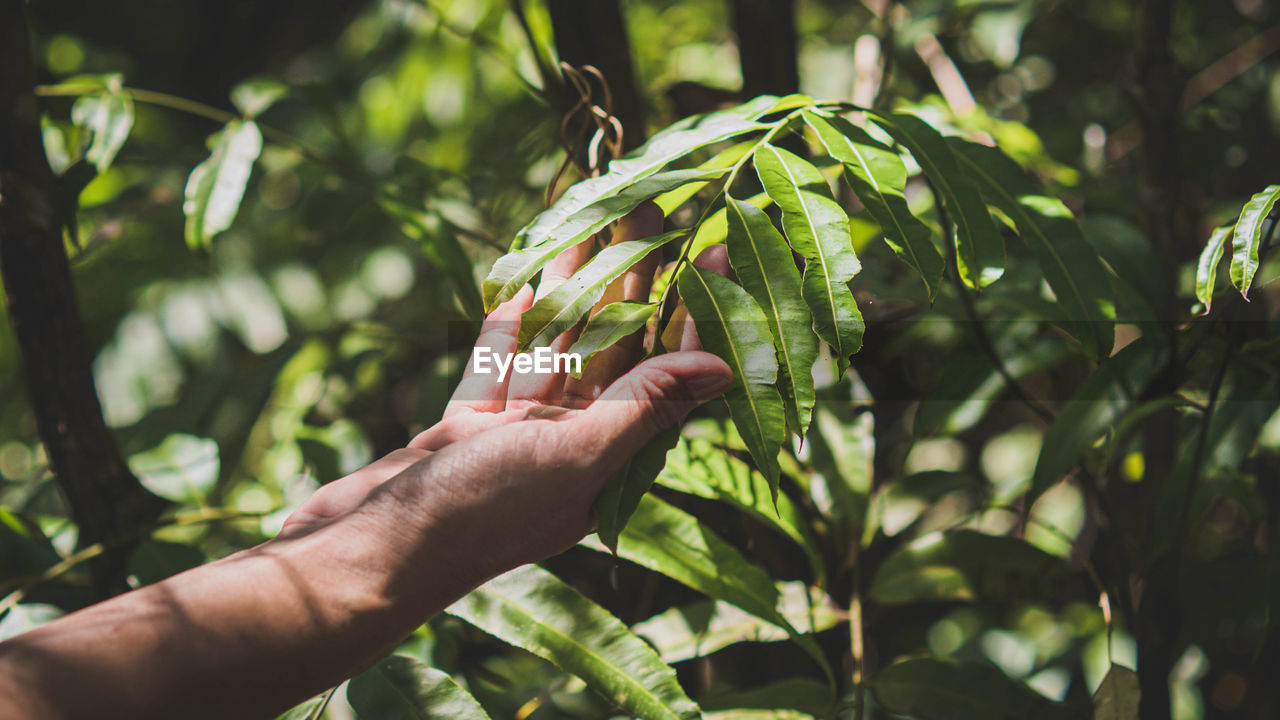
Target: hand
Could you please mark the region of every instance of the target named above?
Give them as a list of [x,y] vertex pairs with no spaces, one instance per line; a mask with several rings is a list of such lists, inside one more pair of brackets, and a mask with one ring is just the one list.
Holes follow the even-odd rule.
[[[718,395],[731,383],[730,369],[717,357],[697,350],[696,336],[687,328],[677,336],[680,350],[634,365],[643,350],[640,332],[595,356],[579,380],[562,374],[484,375],[474,373],[470,363],[441,420],[401,449],[346,477],[325,485],[286,521],[282,536],[303,532],[352,513],[380,507],[380,497],[392,497],[399,506],[422,509],[421,527],[432,527],[431,552],[442,552],[441,542],[452,548],[461,563],[483,567],[486,578],[522,563],[542,559],[570,547],[590,530],[590,505],[606,480],[656,433],[682,419],[696,405]],[[537,299],[527,286],[487,317],[476,345],[504,356],[515,351],[519,317]],[[619,300],[644,300],[648,295],[657,261],[656,253],[610,286],[598,307]],[[544,269],[539,298],[569,278],[590,256],[594,241],[587,241],[561,255]],[[656,207],[647,204],[620,221],[614,232],[614,242],[658,234],[663,220]],[[553,341],[552,350],[563,353],[576,338],[571,330]],[[727,266],[722,254],[711,253],[700,264]]]

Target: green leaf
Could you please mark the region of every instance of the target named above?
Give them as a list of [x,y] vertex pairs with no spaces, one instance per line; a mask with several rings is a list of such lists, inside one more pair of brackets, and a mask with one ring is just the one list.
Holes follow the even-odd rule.
[[0,620],[0,642],[29,631],[53,621],[65,614],[62,609],[54,605],[39,603],[26,603],[13,606]]
[[[787,631],[724,601],[704,601],[672,608],[633,626],[632,630],[653,645],[664,662],[673,663],[709,655],[727,646],[741,642],[775,642],[788,639]],[[839,613],[829,598],[815,588],[810,592],[803,582],[780,583],[780,611],[801,634],[810,634],[830,629],[840,621]],[[719,707],[743,707],[722,705]]]
[[593,504],[593,513],[597,526],[597,533],[601,541],[612,552],[616,553],[619,536],[637,506],[663,468],[669,451],[675,446],[679,439],[680,429],[677,424],[659,433],[625,463],[605,484]]
[[262,114],[289,92],[289,87],[277,81],[263,78],[258,78],[245,81],[238,84],[231,90],[231,100],[234,106],[248,119],[252,119]]
[[877,568],[867,595],[877,603],[893,605],[933,601],[973,601],[981,598],[999,602],[1041,601],[1054,604],[1064,598],[1064,589],[1072,576],[1070,567],[1060,558],[1045,552],[1023,540],[1011,537],[987,535],[971,529],[926,535],[895,551]]
[[318,720],[323,714],[336,688],[333,688],[298,705],[277,717],[276,720]]
[[351,679],[347,692],[347,699],[360,718],[368,720],[489,720],[489,716],[474,698],[463,689],[448,675],[413,658],[393,654],[377,663],[372,668]]
[[869,494],[871,490],[875,449],[874,416],[869,412],[859,412],[847,402],[824,402],[817,407],[814,424],[807,438],[811,463],[816,471],[810,481],[810,491],[818,508],[828,518],[840,547],[848,548],[859,540],[859,531],[864,527]]
[[209,157],[191,172],[186,186],[183,210],[187,220],[185,234],[188,245],[193,249],[207,248],[215,235],[230,227],[237,213],[247,186],[253,165],[262,150],[262,135],[254,122],[232,121],[221,132]]
[[[656,172],[669,163],[700,148],[769,127],[754,121],[762,114],[771,110],[778,98],[762,96],[740,106],[708,114],[686,118],[657,133],[629,157],[611,162],[607,174],[580,182],[569,188],[553,206],[539,215],[517,235],[513,249],[531,248],[547,242],[553,237],[563,237],[566,233],[563,227],[587,208],[620,193],[623,189]],[[672,190],[674,186],[654,193],[659,194]]]
[[990,285],[1000,278],[1004,271],[1005,256],[1002,239],[974,183],[961,170],[954,155],[941,134],[917,117],[899,113],[891,116],[873,115],[872,119],[909,150],[929,179],[942,195],[955,226],[958,270],[966,285],[976,290]]
[[483,304],[472,270],[472,262],[447,224],[438,217],[389,197],[381,196],[378,200],[379,206],[391,217],[400,222],[401,231],[409,238],[416,241],[430,262],[448,277],[453,284],[459,301],[466,313],[473,318],[480,318],[484,315]]
[[1054,720],[1077,717],[1065,704],[1053,702],[989,664],[948,658],[923,657],[905,660],[884,668],[868,683],[876,699],[887,711],[922,720]]
[[753,204],[727,196],[727,246],[728,256],[739,283],[758,302],[766,317],[779,363],[778,388],[786,405],[788,424],[798,436],[803,437],[809,425],[815,400],[812,367],[817,358],[818,342],[812,330],[812,317],[803,299],[800,274],[795,266],[790,249],[765,213]]
[[660,247],[674,240],[687,236],[689,230],[681,229],[651,237],[612,244],[600,252],[564,282],[535,303],[521,315],[519,333],[519,351],[524,352],[532,346],[549,345],[557,336],[576,325],[603,295],[608,284]]
[[907,176],[906,168],[900,156],[845,119],[838,117],[827,117],[807,112],[804,119],[812,127],[831,156],[845,165],[847,181],[859,199],[881,226],[885,240],[895,254],[920,274],[932,303],[941,285],[944,261],[930,239],[931,230],[911,213],[903,193]]
[[1000,150],[953,138],[948,143],[970,177],[976,180],[984,197],[1013,220],[1021,237],[1037,257],[1042,271],[1056,298],[1056,306],[1064,316],[1057,322],[1094,357],[1108,357],[1113,346],[1115,313],[1110,284],[1100,258],[1085,238],[1072,213],[1060,200],[1037,193],[1019,166]]
[[1232,234],[1233,226],[1224,226],[1215,228],[1199,258],[1196,276],[1196,296],[1204,305],[1204,310],[1202,314],[1208,314],[1211,308],[1218,267],[1227,240]]
[[1233,250],[1230,267],[1230,275],[1233,284],[1246,299],[1254,276],[1258,268],[1263,223],[1280,197],[1280,185],[1272,185],[1255,195],[1246,203],[1234,228]]
[[[664,216],[669,216],[691,198],[708,185],[709,181],[690,183],[655,198],[654,202],[660,209]],[[720,152],[697,167],[700,169],[730,168],[751,152],[759,140],[748,140],[734,145]]]
[[[656,310],[656,304],[625,301],[619,301],[605,306],[589,318],[578,339],[568,350],[568,354],[578,354],[582,359],[582,367],[585,368],[593,355],[611,346],[622,339],[643,328]],[[576,373],[574,377],[580,377],[582,373]]]
[[619,620],[545,570],[529,564],[489,581],[446,611],[511,644],[546,659],[571,674],[581,678],[590,688],[626,712],[647,720],[675,720],[698,717],[698,709],[679,686],[674,673],[645,642],[631,633]]
[[[763,570],[747,561],[740,553],[691,515],[651,495],[645,495],[620,538],[617,549],[618,556],[666,576],[714,599],[722,600],[780,627],[819,664],[828,679],[834,678],[824,655],[811,638],[801,635],[779,610],[781,591]],[[608,552],[606,546],[588,537],[581,545],[603,552]]]
[[85,157],[101,174],[108,169],[127,140],[134,123],[134,108],[132,99],[123,93],[119,76],[112,76],[102,92],[83,96],[76,100],[72,108],[72,120],[75,125],[88,129],[92,134],[92,140]]
[[1080,385],[1073,397],[1063,408],[1046,434],[1033,476],[1030,494],[1032,501],[1068,473],[1077,464],[1079,457],[1131,407],[1144,388],[1160,371],[1164,365],[1167,345],[1158,338],[1144,336],[1102,363],[1096,371]]
[[1094,720],[1139,720],[1140,685],[1137,673],[1131,669],[1120,665],[1112,664],[1101,684],[1093,696]]
[[732,417],[752,456],[768,481],[772,495],[776,497],[780,471],[776,457],[786,437],[785,410],[776,386],[778,366],[765,316],[751,296],[739,286],[712,271],[690,264],[683,269],[677,279],[680,294],[697,326],[700,340],[704,348],[722,358],[733,369],[734,381],[724,396]]
[[145,487],[157,495],[177,503],[201,504],[207,499],[217,480],[220,470],[219,450],[216,441],[185,434],[171,434],[155,449],[131,455],[127,461],[131,469]]
[[583,208],[555,228],[540,243],[505,255],[496,262],[482,285],[486,311],[490,311],[499,304],[513,297],[540,269],[563,251],[580,243],[654,196],[668,191],[687,183],[722,176],[726,171],[722,169],[709,170],[677,170],[646,177]]
[[805,553],[816,581],[820,584],[824,578],[825,567],[809,528],[809,523],[785,493],[779,493],[775,502],[771,501],[771,493],[767,480],[743,461],[706,440],[695,438],[683,438],[668,455],[666,464],[656,481],[665,487],[708,499],[723,501],[742,510],[761,523],[776,530],[796,543]]
[[784,713],[778,717],[789,718],[830,717],[834,714],[828,701],[829,693],[821,682],[805,677],[792,677],[745,690],[730,690],[710,694],[701,701],[704,710],[713,711],[724,709],[722,715],[710,712],[704,714],[704,718],[719,717],[735,717],[732,713],[743,712]]
[[852,246],[848,218],[843,209],[829,197],[826,181],[812,165],[788,151],[769,145],[760,145],[754,155],[755,167],[766,192],[783,211],[782,221],[788,242],[806,261],[802,282],[804,298],[812,312],[816,331],[831,347],[842,368],[847,365],[847,358],[861,348],[864,322],[847,284],[862,268]]

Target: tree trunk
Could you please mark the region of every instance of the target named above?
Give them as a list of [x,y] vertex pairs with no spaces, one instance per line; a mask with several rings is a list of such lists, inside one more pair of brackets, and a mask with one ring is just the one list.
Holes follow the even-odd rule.
[[44,156],[23,0],[0,0],[0,263],[11,319],[24,363],[29,398],[56,480],[78,528],[81,548],[103,542],[110,550],[90,564],[96,590],[101,596],[125,590],[124,560],[138,528],[155,518],[164,502],[144,489],[130,471],[102,417],[63,242],[61,219],[57,213],[58,182]]

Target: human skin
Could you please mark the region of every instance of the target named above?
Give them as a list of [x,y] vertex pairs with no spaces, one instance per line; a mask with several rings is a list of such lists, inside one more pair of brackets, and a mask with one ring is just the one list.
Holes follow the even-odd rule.
[[[732,372],[718,357],[696,350],[696,337],[687,332],[680,350],[636,364],[641,338],[635,336],[596,357],[581,380],[551,375],[520,375],[497,383],[494,376],[465,375],[440,422],[422,433],[406,447],[320,489],[290,516],[278,538],[75,613],[0,644],[0,718],[268,718],[368,667],[423,622],[495,574],[563,552],[590,531],[590,505],[607,478],[652,437],[728,387]],[[529,287],[487,317],[477,344],[506,354],[515,348],[516,319],[536,298]],[[563,254],[546,268],[537,294],[546,294],[589,258],[591,247],[586,243]],[[646,205],[622,220],[614,231],[614,241],[659,233],[662,220],[655,208]],[[606,299],[641,299],[647,293],[655,260],[636,267],[607,292]],[[713,254],[699,263],[723,268],[723,256]],[[574,338],[566,333],[552,347],[564,351]]]

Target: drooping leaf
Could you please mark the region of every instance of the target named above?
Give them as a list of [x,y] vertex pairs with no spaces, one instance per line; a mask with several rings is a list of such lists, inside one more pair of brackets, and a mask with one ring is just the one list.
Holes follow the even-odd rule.
[[1262,230],[1264,221],[1280,198],[1280,185],[1272,185],[1255,195],[1246,203],[1234,228],[1233,250],[1231,258],[1230,275],[1233,284],[1247,300],[1249,290],[1260,261],[1259,254],[1263,236]]
[[790,249],[765,213],[753,204],[727,197],[727,252],[738,282],[759,304],[766,317],[779,363],[778,388],[786,405],[788,424],[797,435],[803,437],[810,422],[815,396],[812,368],[817,356],[818,343],[812,329],[812,317],[803,299],[800,273],[795,267]]
[[752,456],[769,483],[772,494],[776,497],[780,471],[776,457],[786,437],[786,423],[783,402],[776,387],[778,367],[766,318],[753,298],[742,288],[714,272],[689,264],[677,278],[680,293],[697,327],[700,340],[704,348],[722,358],[733,369],[734,381],[724,396],[732,417]]
[[593,515],[595,519],[599,538],[610,551],[616,553],[619,536],[640,501],[664,467],[668,451],[675,447],[680,435],[679,425],[673,425],[657,435],[623,464],[621,468],[608,479],[593,504]]
[[[567,352],[581,356],[583,369],[588,365],[592,356],[644,327],[656,310],[656,304],[625,301],[609,303],[589,318],[578,339]],[[581,376],[577,372],[574,377]]]
[[347,692],[347,700],[362,720],[489,720],[489,716],[474,698],[462,688],[447,674],[410,657],[393,655],[377,662],[373,667],[351,679]]
[[977,182],[983,196],[1013,220],[1021,237],[1037,257],[1041,270],[1054,294],[1062,316],[1058,321],[1094,357],[1108,357],[1112,348],[1114,337],[1114,303],[1105,270],[1097,254],[1086,240],[1072,213],[1060,200],[1038,193],[1017,164],[1000,150],[952,138],[947,141],[965,171]]
[[287,94],[289,90],[288,86],[278,81],[265,78],[257,78],[240,82],[230,92],[232,104],[248,119],[255,118],[263,113]]
[[496,262],[482,285],[486,311],[490,311],[499,304],[513,297],[539,270],[563,251],[580,243],[654,196],[668,191],[687,183],[717,177],[724,174],[724,169],[710,170],[676,170],[646,177],[581,209],[554,228],[540,243],[505,255]]
[[1055,602],[1062,599],[1065,587],[1072,575],[1070,568],[1063,559],[1049,554],[1023,540],[1011,537],[988,535],[969,530],[926,535],[893,552],[877,569],[867,594],[877,603],[894,604],[934,601],[973,601],[981,598],[1004,602],[1031,601]]
[[[781,592],[767,574],[691,515],[651,495],[644,496],[619,540],[616,555],[659,573],[717,600],[722,600],[780,627],[819,664],[828,679],[834,678],[825,657],[811,638],[801,635],[778,609]],[[589,537],[580,544],[602,552],[610,551],[604,545]]]
[[[724,601],[704,601],[689,605],[673,607],[632,627],[633,632],[649,641],[654,646],[664,662],[674,663],[697,657],[704,657],[720,649],[739,642],[775,642],[788,639],[787,631]],[[781,583],[779,610],[801,634],[811,634],[834,627],[841,618],[832,601],[815,588],[807,598],[808,590],[803,582]]]
[[207,248],[215,235],[229,228],[237,213],[244,195],[254,164],[262,150],[262,135],[254,122],[231,121],[221,132],[209,157],[193,169],[186,184],[183,209],[186,219],[186,241],[192,249]]
[[886,242],[897,256],[909,265],[921,276],[931,302],[935,298],[941,285],[944,260],[930,240],[931,230],[910,212],[903,192],[906,182],[907,172],[901,157],[844,118],[820,116],[815,113],[805,113],[805,120],[812,127],[831,156],[845,165],[847,181],[859,199],[880,225]]
[[742,510],[763,524],[773,528],[796,543],[806,554],[816,582],[822,583],[825,567],[809,528],[809,524],[785,493],[778,493],[776,503],[771,500],[771,493],[767,480],[747,464],[706,440],[695,438],[683,438],[667,456],[667,462],[656,481],[666,487],[703,498],[723,501]]
[[788,242],[806,261],[802,280],[803,296],[813,314],[815,331],[828,343],[843,369],[849,357],[860,349],[865,325],[847,283],[862,269],[851,243],[848,218],[841,206],[828,196],[829,191],[824,178],[810,163],[787,151],[770,145],[760,145],[754,155],[755,167],[766,192],[783,211],[782,221]]
[[[553,237],[563,237],[566,233],[562,227],[588,207],[617,194],[624,188],[656,172],[671,162],[700,148],[754,131],[763,130],[766,126],[754,121],[762,114],[769,111],[776,103],[777,97],[761,96],[743,105],[705,115],[689,117],[656,134],[629,157],[612,162],[608,172],[601,176],[583,181],[569,188],[553,206],[539,215],[518,234],[512,249],[523,249],[541,245]],[[672,190],[675,186],[654,193],[659,194]]]
[[1137,720],[1139,715],[1140,688],[1138,674],[1131,669],[1120,665],[1112,664],[1101,684],[1093,696],[1094,720]]
[[401,231],[416,242],[433,265],[447,276],[453,284],[460,304],[470,317],[479,318],[483,316],[483,304],[472,270],[472,263],[456,237],[450,230],[448,224],[428,213],[386,196],[378,197],[379,206],[393,218],[400,222]]
[[104,91],[80,97],[72,106],[72,121],[78,126],[88,129],[93,135],[85,157],[101,174],[108,169],[127,140],[134,122],[134,108],[132,99],[125,95],[121,86],[121,80],[118,75],[108,77]]
[[975,185],[961,169],[942,135],[919,118],[899,113],[891,116],[872,115],[873,120],[910,151],[928,178],[941,194],[955,226],[958,269],[965,284],[974,289],[980,289],[990,285],[1000,278],[1004,271],[1005,256],[1002,239]]
[[129,459],[129,466],[144,486],[159,496],[178,503],[202,503],[208,496],[217,480],[220,470],[219,450],[216,441],[185,434],[174,434],[169,436],[155,449],[132,455]]
[[545,570],[529,564],[491,580],[449,608],[448,612],[503,640],[543,658],[585,681],[587,686],[629,714],[648,720],[679,720],[698,717],[698,709],[676,682],[675,674],[644,641],[630,632],[619,620]]
[[1208,314],[1211,308],[1218,267],[1227,240],[1232,234],[1233,226],[1223,226],[1215,229],[1209,239],[1199,258],[1196,276],[1196,296],[1204,305],[1204,310],[1202,314]]
[[888,711],[922,720],[991,720],[995,719],[1054,720],[1073,718],[1078,716],[1065,704],[1053,702],[989,664],[938,657],[923,657],[905,660],[888,666],[879,671],[869,684],[876,699]]
[[1036,498],[1070,471],[1080,457],[1135,401],[1145,387],[1161,369],[1165,361],[1166,345],[1158,338],[1144,336],[1102,363],[1094,373],[1082,383],[1071,400],[1067,402],[1046,434],[1033,476],[1030,497]]
[[519,334],[519,351],[523,352],[533,346],[549,345],[557,336],[576,325],[603,295],[608,284],[663,245],[687,235],[688,231],[682,229],[650,237],[613,244],[601,251],[568,279],[535,303],[521,315]]
[[869,493],[872,485],[875,444],[873,415],[869,412],[858,412],[848,402],[820,402],[815,411],[814,422],[806,439],[812,466],[817,471],[810,479],[810,492],[818,508],[828,520],[834,537],[841,547],[848,547],[857,542],[865,521]]

